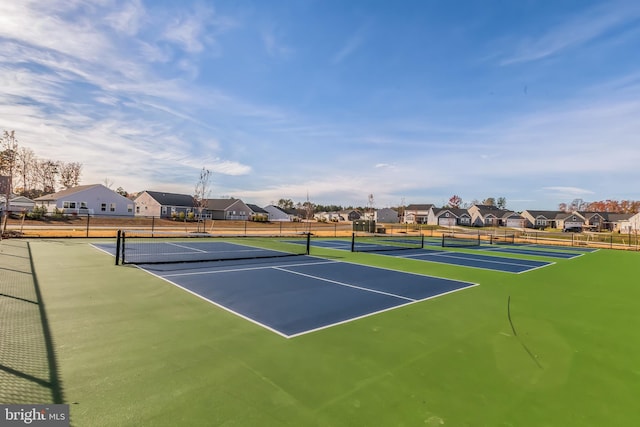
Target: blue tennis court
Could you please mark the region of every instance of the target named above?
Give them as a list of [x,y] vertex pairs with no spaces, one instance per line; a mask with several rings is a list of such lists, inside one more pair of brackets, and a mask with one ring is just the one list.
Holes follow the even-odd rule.
[[[190,263],[143,265],[138,267],[202,299],[285,337],[290,338],[423,301],[478,285],[472,283],[330,260],[304,255],[283,258],[271,258]],[[103,251],[115,255],[115,246],[108,244],[93,245]]]
[[[498,271],[517,274],[527,272],[553,264],[552,262],[495,256],[473,253],[469,253],[431,249],[427,248],[423,249],[407,249],[395,250],[391,247],[387,246],[385,251],[375,252],[381,249],[376,244],[360,243],[359,247],[362,252],[370,252],[382,255],[400,257],[459,266]],[[342,240],[321,240],[317,241],[313,241],[311,245],[330,249],[349,250],[351,247],[349,242]]]
[[486,246],[471,247],[467,249],[480,250],[490,252],[525,255],[538,256],[563,259],[572,259],[584,255],[584,253],[575,251],[569,252],[562,251],[563,248],[560,247],[556,250],[536,249],[538,248],[531,249],[521,246],[484,245]]

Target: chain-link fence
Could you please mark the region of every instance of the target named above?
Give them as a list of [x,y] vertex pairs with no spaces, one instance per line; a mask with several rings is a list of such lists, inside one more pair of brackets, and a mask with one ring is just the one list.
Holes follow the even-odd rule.
[[[118,229],[154,231],[202,232],[214,235],[267,235],[271,236],[288,235],[295,233],[310,233],[318,237],[349,237],[354,231],[359,232],[352,222],[281,221],[276,222],[215,220],[207,219],[192,221],[188,219],[149,217],[82,215],[61,215],[43,217],[36,220],[18,216],[9,217],[5,226],[4,237],[108,237],[115,238]],[[471,227],[444,227],[422,224],[403,224],[375,223],[375,233],[391,235],[421,234],[427,237],[440,238],[443,234],[448,235],[455,234],[462,237],[466,235],[479,236],[480,242],[489,242],[508,236],[510,242],[512,235],[514,244],[532,244],[632,250],[640,250],[640,237],[636,230],[628,233],[594,232],[570,233],[529,230],[524,231],[500,227],[475,228]]]

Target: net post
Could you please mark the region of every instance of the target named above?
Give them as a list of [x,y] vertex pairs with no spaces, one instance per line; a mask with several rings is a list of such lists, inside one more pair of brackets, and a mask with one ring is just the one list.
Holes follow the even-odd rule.
[[126,232],[122,231],[121,236],[121,264],[124,265],[125,263],[125,243],[126,239],[125,236]]
[[442,236],[442,240],[441,245],[443,247],[445,247],[445,235],[443,232]]
[[424,234],[421,233],[421,244],[420,248],[423,249],[424,249]]
[[355,233],[352,233],[351,248],[351,252],[355,252]]
[[311,233],[309,232],[307,233],[306,234],[306,251],[305,255],[309,255],[310,253],[310,239]]
[[121,230],[117,230],[116,252],[115,259],[115,265],[119,265],[119,261],[121,246]]

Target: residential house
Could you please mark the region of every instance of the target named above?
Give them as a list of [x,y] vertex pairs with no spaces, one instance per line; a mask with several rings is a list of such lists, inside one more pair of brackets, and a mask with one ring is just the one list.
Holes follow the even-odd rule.
[[187,215],[190,213],[197,213],[197,209],[194,206],[194,200],[193,196],[181,194],[146,190],[142,192],[134,199],[136,216],[170,218],[182,214]]
[[502,219],[504,216],[513,212],[506,210],[490,205],[473,205],[467,210],[471,216],[471,225],[483,227],[483,226],[496,227],[503,225]]
[[461,225],[462,226],[471,226],[471,215],[466,209],[456,208],[438,208],[432,207],[427,220],[427,224],[449,227]]
[[358,210],[343,210],[339,212],[339,216],[340,220],[345,221],[353,221],[361,219],[362,215]]
[[[9,212],[18,213],[28,212],[32,211],[35,206],[35,201],[23,196],[11,195],[9,199],[9,205],[8,210]],[[0,212],[4,212],[6,207],[6,195],[0,195]]]
[[405,208],[403,222],[410,224],[427,224],[428,220],[429,213],[434,204],[410,204]]
[[309,212],[308,213],[306,209],[290,208],[292,209],[283,209],[284,212],[288,214],[291,219],[291,221],[300,221],[304,220],[311,219],[313,218],[313,214]]
[[564,231],[582,231],[586,223],[586,218],[578,212],[546,211],[525,210],[521,213],[525,223],[525,227],[538,229],[551,228],[561,229]]
[[609,225],[610,226],[608,218],[608,213],[592,212],[578,212],[585,220],[584,228],[591,231],[600,231],[610,229]]
[[542,229],[549,228],[556,228],[556,217],[563,213],[559,211],[526,210],[521,214],[525,221],[525,227],[528,228]]
[[250,220],[255,221],[261,221],[259,222],[268,221],[269,219],[269,213],[265,210],[254,204],[248,204],[247,202],[247,205],[250,209]]
[[273,205],[269,205],[264,207],[264,211],[266,211],[268,216],[268,220],[272,222],[283,222],[292,221],[291,217],[287,213],[277,206]]
[[522,215],[515,212],[508,211],[500,218],[501,224],[507,227],[512,228],[525,228],[526,220]]
[[37,206],[44,207],[48,213],[52,213],[59,212],[70,215],[77,214],[85,214],[111,216],[134,216],[134,202],[101,184],[92,184],[73,187],[51,194],[36,198],[34,201]]
[[620,214],[608,213],[607,216],[607,228],[611,231],[621,233],[636,233],[640,231],[640,213],[626,213]]
[[392,224],[399,223],[399,215],[397,211],[393,209],[389,208],[384,208],[376,210],[375,215],[375,219],[377,223],[381,223]]
[[231,198],[229,199],[207,199],[206,201],[204,210],[208,217],[215,220],[249,220],[251,216],[251,208],[245,204],[242,200]]
[[585,218],[577,212],[567,213],[561,212],[556,217],[556,227],[565,231],[582,231],[584,226],[586,222]]
[[340,217],[340,213],[335,211],[331,212],[323,211],[319,212],[315,212],[313,216],[315,220],[319,221],[332,222],[338,222],[345,219]]

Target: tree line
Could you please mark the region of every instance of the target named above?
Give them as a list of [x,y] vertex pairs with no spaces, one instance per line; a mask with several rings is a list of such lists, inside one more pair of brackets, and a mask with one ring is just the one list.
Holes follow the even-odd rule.
[[299,210],[310,211],[314,213],[323,212],[335,212],[349,210],[358,210],[363,211],[366,209],[363,207],[346,206],[331,204],[325,205],[319,204],[315,204],[308,201],[302,202],[294,202],[293,200],[281,198],[277,203],[271,203],[282,209],[295,209]]
[[575,199],[569,203],[560,203],[558,209],[563,212],[572,212],[576,211],[589,212],[625,213],[636,213],[640,212],[640,201],[622,200],[621,201],[608,199],[606,200],[591,202],[586,202],[581,199]]
[[60,186],[67,188],[79,185],[82,169],[82,164],[78,162],[66,162],[50,159],[42,159],[37,157],[32,149],[20,145],[15,131],[5,131],[0,139],[0,175],[11,177],[11,189],[14,194],[32,198],[56,192],[56,187]]

